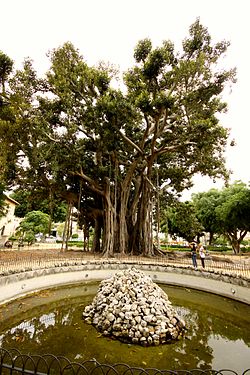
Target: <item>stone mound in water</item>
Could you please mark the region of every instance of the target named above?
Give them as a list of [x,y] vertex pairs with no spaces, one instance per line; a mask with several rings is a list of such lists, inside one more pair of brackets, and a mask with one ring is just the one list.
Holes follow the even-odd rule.
[[163,344],[178,339],[182,336],[185,329],[185,323],[177,314],[171,304],[166,293],[148,276],[134,268],[118,272],[112,277],[101,282],[98,291],[91,304],[86,307],[83,313],[83,317],[86,322],[96,327],[103,335],[115,338],[123,342],[137,344],[146,346]]

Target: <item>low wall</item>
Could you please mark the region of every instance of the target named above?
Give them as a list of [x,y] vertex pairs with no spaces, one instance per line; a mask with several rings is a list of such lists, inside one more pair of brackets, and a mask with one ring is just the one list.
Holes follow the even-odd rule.
[[237,277],[223,273],[213,273],[201,270],[196,270],[169,266],[144,264],[118,263],[101,262],[96,261],[89,263],[83,265],[51,268],[34,270],[0,277],[0,304],[8,302],[12,300],[40,290],[61,285],[72,284],[91,280],[98,281],[110,277],[119,270],[126,269],[134,266],[149,275],[155,282],[191,288],[224,296],[250,305],[250,282],[240,277]]

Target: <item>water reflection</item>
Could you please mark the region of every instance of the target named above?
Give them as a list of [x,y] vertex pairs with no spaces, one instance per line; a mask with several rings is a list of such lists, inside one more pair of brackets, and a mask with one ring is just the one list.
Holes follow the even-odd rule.
[[155,367],[160,369],[187,370],[194,368],[207,369],[217,369],[228,368],[240,372],[250,367],[248,357],[250,359],[249,306],[205,293],[198,292],[183,288],[163,287],[180,315],[184,318],[187,324],[187,331],[185,337],[179,341],[164,346],[144,348],[128,344],[102,337],[93,327],[86,324],[82,319],[83,308],[92,301],[93,296],[96,292],[98,285],[79,286],[57,289],[44,292],[32,297],[17,301],[0,310],[0,343],[3,348],[16,348],[27,354],[40,354],[51,353],[57,355],[63,355],[72,360],[80,361],[95,358],[100,362],[106,363],[125,362],[132,366]]
[[250,348],[246,346],[242,339],[230,340],[223,338],[219,335],[211,335],[208,340],[209,346],[211,347],[213,352],[212,365],[213,368],[218,368],[221,362],[227,363],[227,368],[243,373],[245,369],[249,368],[250,364]]

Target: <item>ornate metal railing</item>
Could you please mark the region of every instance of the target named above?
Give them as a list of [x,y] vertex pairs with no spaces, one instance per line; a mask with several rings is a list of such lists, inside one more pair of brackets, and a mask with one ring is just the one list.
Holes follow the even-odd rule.
[[[215,375],[219,374],[224,375],[231,375],[229,374],[241,375],[238,373],[229,369],[214,370],[208,367],[207,369],[175,370],[161,370],[154,368],[148,368],[132,367],[124,363],[111,364],[102,364],[94,359],[85,361],[80,363],[70,361],[66,358],[61,356],[56,357],[56,356],[50,354],[44,355],[24,355],[16,349],[7,350],[0,347],[0,375],[16,375],[20,374],[35,375],[69,375],[73,374],[82,375],[100,375],[149,375],[172,374],[180,375],[185,374],[198,375],[202,374],[211,375]],[[250,369],[249,368],[240,374],[245,375],[250,375]]]

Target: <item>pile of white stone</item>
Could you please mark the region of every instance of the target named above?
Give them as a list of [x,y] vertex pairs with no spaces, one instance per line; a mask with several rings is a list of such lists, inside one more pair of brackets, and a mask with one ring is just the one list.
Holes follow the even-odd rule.
[[86,307],[83,313],[83,317],[86,322],[95,326],[97,330],[103,333],[103,335],[116,338],[123,342],[138,344],[146,346],[163,344],[181,338],[185,329],[185,323],[177,314],[171,304],[166,293],[146,275],[142,272],[134,268],[118,272],[112,277],[101,282],[97,294],[94,298],[92,304]]

